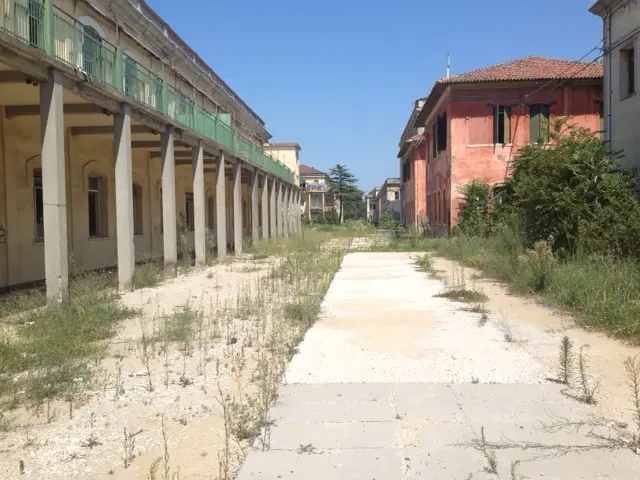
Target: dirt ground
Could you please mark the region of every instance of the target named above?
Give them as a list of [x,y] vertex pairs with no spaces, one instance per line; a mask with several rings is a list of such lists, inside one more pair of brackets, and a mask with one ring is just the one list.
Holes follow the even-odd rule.
[[[123,304],[142,310],[142,315],[124,322],[118,335],[111,340],[110,353],[98,367],[95,383],[74,399],[73,405],[64,401],[54,402],[36,416],[34,412],[20,411],[14,421],[20,426],[0,440],[0,470],[2,479],[32,478],[63,479],[122,479],[147,478],[153,461],[161,457],[156,478],[165,478],[165,461],[170,474],[189,479],[214,478],[218,475],[219,455],[226,439],[221,403],[226,396],[239,398],[253,392],[252,377],[256,364],[258,329],[265,327],[240,319],[242,304],[259,294],[257,285],[269,270],[269,261],[236,262],[190,272],[155,287],[142,289],[123,295]],[[194,338],[186,342],[164,342],[162,338],[166,320],[186,309],[194,330]],[[230,448],[233,471],[247,445],[234,444]]]
[[476,289],[489,296],[485,305],[493,322],[509,325],[516,341],[532,356],[552,372],[558,372],[559,347],[562,338],[565,334],[573,340],[576,352],[584,345],[588,362],[588,372],[596,378],[600,384],[596,398],[601,409],[613,419],[631,424],[633,419],[631,405],[631,392],[624,364],[625,359],[640,354],[640,348],[628,346],[599,332],[577,325],[571,316],[564,313],[550,305],[531,297],[527,298],[510,293],[505,284],[482,276],[481,272],[470,268],[463,267],[457,262],[442,258],[435,258],[434,268],[442,273],[450,284],[458,282],[463,274],[467,289]]

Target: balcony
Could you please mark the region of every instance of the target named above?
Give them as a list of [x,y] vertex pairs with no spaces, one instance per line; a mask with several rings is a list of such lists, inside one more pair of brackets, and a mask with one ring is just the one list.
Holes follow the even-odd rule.
[[294,183],[294,173],[281,162],[258,146],[238,133],[230,126],[230,115],[211,113],[185,95],[168,85],[166,81],[124,54],[121,49],[95,34],[76,20],[55,6],[50,14],[46,12],[41,0],[0,0],[0,30],[20,41],[71,67],[84,72],[94,84],[103,84],[114,89],[131,100],[168,117],[181,126],[209,140],[251,164],[290,183]]

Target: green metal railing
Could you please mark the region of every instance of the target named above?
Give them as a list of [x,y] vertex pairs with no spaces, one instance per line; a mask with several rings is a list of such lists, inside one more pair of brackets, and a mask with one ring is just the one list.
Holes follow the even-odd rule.
[[252,164],[289,182],[294,182],[294,173],[277,159],[235,131],[229,124],[229,115],[211,113],[172,86],[167,85],[166,81],[123,53],[121,49],[101,38],[95,30],[82,24],[56,7],[49,9],[43,0],[0,0],[0,30],[26,44],[42,51],[71,67],[80,69],[93,80],[104,83],[145,106],[166,115],[181,125],[216,143]]

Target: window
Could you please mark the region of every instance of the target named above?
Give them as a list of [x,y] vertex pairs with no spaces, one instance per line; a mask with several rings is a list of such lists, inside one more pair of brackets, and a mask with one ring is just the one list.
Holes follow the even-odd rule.
[[34,204],[35,234],[35,241],[44,241],[43,204],[42,175],[40,168],[33,171],[34,189]]
[[394,194],[394,200],[399,200],[400,198],[400,193],[399,191],[395,191]]
[[432,159],[434,159],[437,155],[438,151],[437,150],[437,122],[433,124],[432,131],[431,141],[432,151]]
[[437,123],[437,152],[440,152],[447,149],[447,115],[445,111],[443,114],[438,116]]
[[506,106],[495,106],[493,109],[493,117],[494,123],[493,144],[506,144],[510,143],[510,107]]
[[186,227],[188,231],[194,231],[194,200],[193,193],[187,192],[189,193],[185,193],[185,209],[186,217],[185,219],[186,223]]
[[41,1],[30,1],[28,2],[15,2],[14,6],[16,18],[24,14],[23,12],[26,8],[26,12],[28,19],[28,39],[30,44],[35,47],[42,48],[43,32],[43,26],[44,6]]
[[142,187],[134,183],[132,187],[133,201],[133,215],[134,231],[134,235],[143,235],[143,224],[142,191]]
[[108,233],[107,229],[108,223],[106,187],[106,179],[96,174],[90,174],[88,178],[88,208],[89,234],[90,238],[103,237],[107,237]]
[[621,73],[620,75],[622,84],[621,87],[621,91],[622,97],[626,97],[635,93],[635,50],[633,46],[629,46],[620,50],[621,58],[620,57]]
[[207,227],[211,230],[215,229],[214,216],[215,211],[214,202],[214,198],[212,197],[208,197],[207,200]]
[[124,86],[125,94],[132,97],[142,101],[138,93],[139,87],[138,85],[140,82],[137,77],[137,66],[135,60],[125,55],[124,60]]
[[549,133],[549,105],[540,104],[530,105],[530,143],[545,143],[548,141]]
[[96,77],[100,77],[100,67],[102,54],[101,50],[102,44],[101,46],[102,41],[100,36],[94,28],[87,26],[83,26],[83,41],[82,45],[83,63],[83,69],[90,75]]

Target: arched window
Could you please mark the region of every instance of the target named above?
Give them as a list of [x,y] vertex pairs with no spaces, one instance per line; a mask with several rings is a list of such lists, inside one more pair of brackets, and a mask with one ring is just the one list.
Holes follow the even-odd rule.
[[95,28],[85,25],[83,28],[82,52],[83,56],[83,70],[91,76],[100,78],[102,61],[102,40]]
[[36,242],[40,242],[44,240],[44,229],[43,206],[42,174],[41,169],[34,169],[33,173],[34,207],[34,238]]
[[137,184],[132,184],[133,202],[133,215],[134,231],[134,235],[143,235],[144,231],[143,224],[143,191],[141,186]]
[[89,234],[90,238],[108,237],[108,220],[107,197],[107,183],[106,178],[98,174],[92,173],[88,175],[88,212]]

